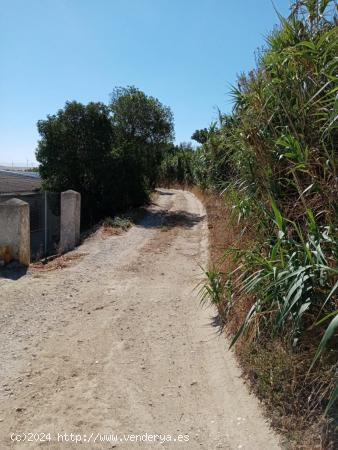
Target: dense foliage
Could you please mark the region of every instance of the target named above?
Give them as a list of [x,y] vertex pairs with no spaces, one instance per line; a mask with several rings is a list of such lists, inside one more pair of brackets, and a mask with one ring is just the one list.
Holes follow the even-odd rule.
[[195,179],[194,166],[195,152],[191,145],[191,144],[182,143],[177,146],[173,145],[167,147],[161,164],[160,175],[160,182],[163,184],[169,184],[179,183],[185,185],[189,185],[193,184]]
[[173,118],[170,109],[164,106],[155,98],[148,96],[134,87],[114,89],[109,107],[99,102],[86,105],[76,102],[67,102],[64,109],[38,122],[38,130],[41,136],[36,154],[36,158],[40,164],[39,169],[45,188],[51,191],[76,190],[82,194],[82,217],[86,223],[91,223],[101,217],[131,206],[139,205],[145,202],[158,176],[161,162],[166,149],[173,139]]
[[[254,227],[254,243],[250,249],[230,248],[226,253],[237,261],[237,270],[221,276],[214,271],[208,272],[209,282],[203,293],[217,303],[223,315],[232,309],[232,302],[244,295],[252,299],[245,319],[234,338],[233,344],[243,335],[255,340],[257,344],[282,336],[288,336],[291,348],[298,351],[314,344],[319,346],[314,361],[317,365],[327,346],[335,343],[334,336],[338,329],[337,288],[338,227],[337,212],[338,181],[337,177],[338,51],[338,37],[335,2],[327,1],[306,0],[293,3],[291,15],[286,19],[280,16],[280,25],[267,37],[265,49],[260,52],[256,68],[249,73],[241,75],[231,93],[234,101],[234,109],[231,115],[220,116],[219,123],[212,124],[209,129],[197,130],[192,137],[201,144],[192,159],[195,184],[218,190],[249,229]],[[330,387],[326,386],[311,401],[326,405]],[[329,351],[333,374],[338,358]],[[338,394],[337,386],[329,402],[330,407]],[[227,296],[226,292],[235,290],[237,295]],[[331,390],[335,381],[333,376],[330,381]]]
[[[257,247],[248,252],[234,252],[241,262],[245,291],[254,294],[256,299],[237,337],[255,322],[257,336],[262,332],[283,333],[287,328],[295,344],[308,324],[324,314],[332,312],[336,307],[334,299],[337,267],[337,76],[338,35],[334,17],[324,14],[324,7],[330,7],[330,2],[312,2],[297,3],[289,19],[281,19],[281,26],[268,37],[266,50],[260,55],[258,67],[247,75],[242,75],[232,93],[235,103],[233,115],[208,140],[204,147],[207,154],[211,155],[211,178],[216,186],[225,181],[226,194],[241,217],[256,216],[262,239]],[[225,159],[219,158],[213,147],[215,140],[219,152]],[[219,161],[222,169],[218,175]],[[231,182],[226,181],[230,174]]]

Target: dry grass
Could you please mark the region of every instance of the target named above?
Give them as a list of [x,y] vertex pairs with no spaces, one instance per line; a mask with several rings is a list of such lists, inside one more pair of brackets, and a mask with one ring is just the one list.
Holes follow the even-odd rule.
[[30,270],[43,271],[45,272],[59,270],[69,267],[80,261],[83,257],[87,255],[87,253],[75,252],[70,252],[63,255],[48,259],[46,262],[42,261],[37,262],[30,264]]
[[[286,438],[288,443],[288,448],[303,450],[322,449],[335,449],[337,444],[333,442],[335,437],[330,424],[327,419],[322,416],[323,405],[318,404],[318,397],[317,393],[323,391],[323,396],[332,377],[333,353],[327,355],[326,359],[320,367],[310,373],[307,373],[318,342],[310,332],[304,339],[303,347],[296,353],[291,347],[287,340],[254,340],[254,334],[249,332],[235,345],[235,352],[243,370],[243,375],[256,395],[262,400],[265,407],[265,412],[271,421],[274,428]],[[242,222],[238,224],[232,216],[231,210],[222,197],[218,194],[202,191],[195,187],[189,188],[203,203],[206,209],[209,223],[210,265],[225,273],[229,273],[235,268],[235,264],[230,256],[224,258],[224,252],[229,247],[234,246],[244,249],[249,248],[257,239],[255,225]],[[229,336],[233,336],[246,316],[254,300],[248,296],[238,295],[235,288],[235,301],[233,307],[224,324],[224,331]]]
[[[215,267],[221,272],[226,273],[232,272],[237,267],[231,256],[224,256],[225,251],[232,246],[236,246],[243,249],[249,248],[254,240],[255,233],[254,226],[249,224],[238,223],[233,216],[231,208],[227,205],[223,197],[216,193],[203,191],[197,187],[192,187],[190,190],[201,200],[206,209],[208,219],[209,237],[210,261],[210,266]],[[228,318],[226,330],[228,335],[232,335],[236,332],[246,316],[253,302],[252,298],[242,295],[236,299],[234,310]]]
[[303,349],[297,353],[292,350],[287,341],[276,339],[272,341],[265,341],[260,343],[243,341],[236,350],[246,378],[255,394],[264,402],[267,408],[267,414],[271,420],[272,424],[282,435],[286,436],[289,443],[289,447],[293,449],[335,449],[332,432],[329,428],[329,422],[320,412],[322,408],[318,401],[317,393],[323,391],[323,386],[328,386],[332,377],[332,359],[325,364],[326,370],[307,372],[313,358],[313,349]]
[[101,237],[104,239],[108,237],[122,234],[122,233],[127,230],[123,230],[122,228],[107,226],[108,225],[103,225],[100,231],[101,233]]

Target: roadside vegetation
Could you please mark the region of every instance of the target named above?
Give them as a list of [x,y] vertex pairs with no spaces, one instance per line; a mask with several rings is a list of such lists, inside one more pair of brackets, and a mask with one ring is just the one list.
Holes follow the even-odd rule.
[[106,217],[101,223],[103,236],[108,236],[120,234],[121,232],[125,232],[129,230],[133,225],[134,223],[131,216],[123,215],[117,215],[119,216],[111,217]]
[[103,226],[107,228],[113,228],[120,229],[124,231],[126,231],[131,227],[133,223],[131,219],[129,217],[121,216],[117,216],[113,218],[109,217],[105,218],[103,222]]
[[207,270],[208,281],[201,291],[202,300],[212,302],[218,309],[221,321],[257,394],[268,403],[274,426],[287,435],[294,448],[337,448],[337,434],[338,362],[337,358],[338,316],[338,250],[337,177],[338,51],[337,6],[334,1],[305,0],[292,2],[290,17],[279,17],[279,24],[267,38],[265,48],[259,52],[256,67],[247,74],[241,74],[231,92],[234,104],[233,113],[226,115],[219,113],[219,119],[208,128],[196,131],[192,137],[200,144],[195,151],[183,147],[168,153],[162,164],[162,177],[170,182],[188,183],[199,187],[208,210],[213,249],[212,267]]

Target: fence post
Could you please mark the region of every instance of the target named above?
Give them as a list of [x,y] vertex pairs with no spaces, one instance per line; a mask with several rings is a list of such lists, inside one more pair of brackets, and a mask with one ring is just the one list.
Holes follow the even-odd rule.
[[44,255],[46,259],[48,251],[47,246],[48,229],[47,212],[47,191],[44,191]]
[[80,238],[80,226],[81,204],[81,195],[77,192],[72,190],[68,190],[61,193],[61,217],[60,240],[60,252],[63,253],[73,249],[79,242]]
[[28,267],[30,263],[30,229],[29,204],[17,198],[13,198],[0,204],[0,257],[4,262],[6,264],[13,260],[15,260]]

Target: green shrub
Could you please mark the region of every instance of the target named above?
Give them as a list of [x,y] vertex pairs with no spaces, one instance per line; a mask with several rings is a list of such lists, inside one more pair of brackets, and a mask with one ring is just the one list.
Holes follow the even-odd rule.
[[127,231],[133,224],[133,223],[130,218],[126,217],[115,216],[114,218],[110,217],[105,218],[103,222],[103,226],[108,227],[115,228],[119,228],[123,230],[123,231]]

